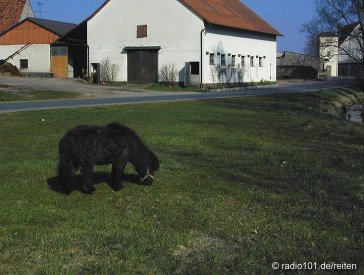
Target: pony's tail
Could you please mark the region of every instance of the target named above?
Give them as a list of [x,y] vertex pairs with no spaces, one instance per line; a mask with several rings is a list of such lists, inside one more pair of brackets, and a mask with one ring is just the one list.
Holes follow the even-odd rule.
[[59,144],[59,154],[58,175],[63,184],[64,190],[67,194],[71,192],[71,188],[73,175],[73,168],[70,149],[69,143],[64,139],[61,139],[60,143]]

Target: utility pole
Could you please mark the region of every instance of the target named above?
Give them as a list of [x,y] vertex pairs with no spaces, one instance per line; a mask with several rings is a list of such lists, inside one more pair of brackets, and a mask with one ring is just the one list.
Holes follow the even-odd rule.
[[38,0],[37,4],[39,7],[39,11],[38,9],[39,14],[39,18],[42,18],[42,6],[46,5],[45,4],[39,1]]

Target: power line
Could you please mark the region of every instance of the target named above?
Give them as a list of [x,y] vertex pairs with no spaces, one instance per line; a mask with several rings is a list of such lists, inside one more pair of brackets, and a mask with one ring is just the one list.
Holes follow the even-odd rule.
[[39,10],[35,12],[39,12],[39,18],[42,18],[42,6],[46,5],[45,4],[39,1],[37,3],[38,7],[39,5]]

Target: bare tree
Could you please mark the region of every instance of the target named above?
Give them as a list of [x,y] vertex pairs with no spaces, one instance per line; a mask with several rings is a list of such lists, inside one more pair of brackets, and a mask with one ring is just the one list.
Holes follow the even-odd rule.
[[212,79],[214,85],[217,81],[218,82],[219,69],[220,65],[219,64],[217,65],[210,66],[211,79]]
[[235,80],[236,80],[237,73],[237,69],[235,65],[229,64],[226,69],[226,83],[229,85],[236,82]]
[[112,63],[109,57],[105,57],[107,58],[102,59],[100,65],[100,77],[102,82],[111,83],[111,82],[115,82],[117,76],[120,68],[118,64]]
[[102,59],[100,65],[100,78],[102,82],[110,82],[110,71],[111,61],[109,57]]
[[115,82],[120,68],[119,65],[114,63],[115,64],[111,64],[110,69],[110,76],[111,82]]
[[[307,33],[308,37],[305,49],[305,52],[310,55],[324,57],[326,56],[320,56],[320,44],[318,36],[322,33],[329,32],[335,34],[339,39],[341,43],[344,38],[345,40],[350,42],[348,47],[348,43],[342,43],[338,47],[338,53],[344,54],[346,55],[355,62],[362,64],[364,63],[364,43],[363,45],[364,37],[364,5],[363,0],[316,0],[316,14],[313,19],[302,26],[302,31]],[[347,37],[340,37],[344,30],[346,30]],[[327,47],[333,46],[328,43]],[[352,29],[347,27],[352,25]],[[321,48],[326,46],[321,44]]]
[[244,82],[244,79],[246,71],[246,67],[244,66],[240,66],[240,65],[239,63],[237,70],[238,83],[241,84]]

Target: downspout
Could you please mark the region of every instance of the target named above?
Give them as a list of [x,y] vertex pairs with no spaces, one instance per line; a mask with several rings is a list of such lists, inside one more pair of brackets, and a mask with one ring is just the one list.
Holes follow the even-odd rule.
[[203,38],[202,33],[203,35],[204,31],[206,36],[206,30],[204,29],[202,29],[200,33],[200,55],[201,53],[200,60],[200,89],[202,89],[203,75]]
[[90,69],[89,54],[89,46],[87,43],[86,47],[87,45],[87,81],[90,81]]

